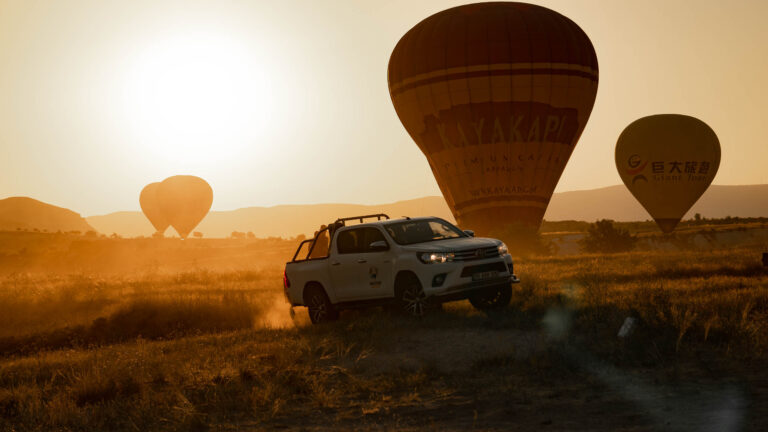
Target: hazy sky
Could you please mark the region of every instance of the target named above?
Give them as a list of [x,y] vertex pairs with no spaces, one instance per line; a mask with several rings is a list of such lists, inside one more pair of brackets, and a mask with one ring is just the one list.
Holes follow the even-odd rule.
[[[215,191],[213,209],[223,210],[256,205],[329,202],[382,203],[440,193],[424,157],[402,127],[391,104],[386,81],[388,57],[400,37],[423,18],[463,1],[328,1],[214,1],[0,0],[0,197],[29,196],[88,215],[138,209],[138,195],[143,185],[176,174],[195,174],[207,179]],[[681,0],[637,1],[533,1],[570,17],[590,36],[600,62],[600,83],[594,110],[556,191],[594,188],[621,183],[612,158],[616,140],[623,128],[636,118],[655,113],[684,113],[707,121],[721,139],[722,160],[715,184],[768,183],[768,34],[766,1]]]

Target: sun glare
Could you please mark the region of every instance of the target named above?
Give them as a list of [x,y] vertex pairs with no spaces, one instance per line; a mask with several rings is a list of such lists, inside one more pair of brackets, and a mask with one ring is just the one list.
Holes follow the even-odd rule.
[[272,100],[271,88],[268,82],[266,68],[257,63],[257,55],[235,39],[222,36],[200,35],[180,35],[155,42],[140,51],[132,63],[125,83],[125,99],[126,115],[135,139],[152,155],[167,160],[198,162],[207,160],[214,161],[224,157],[237,155],[243,147],[254,141],[262,133],[270,112],[267,108]]

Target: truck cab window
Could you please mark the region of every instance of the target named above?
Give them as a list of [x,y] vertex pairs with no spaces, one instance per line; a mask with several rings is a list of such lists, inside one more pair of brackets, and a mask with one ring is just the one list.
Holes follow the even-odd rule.
[[370,248],[370,244],[377,241],[384,241],[386,244],[386,239],[380,230],[370,227],[361,227],[340,232],[337,239],[338,247],[338,254],[359,253],[381,252]]
[[381,252],[381,250],[375,250],[370,247],[371,244],[375,242],[382,242],[387,243],[385,238],[381,231],[375,228],[365,228],[364,233],[362,245],[361,245],[363,249],[362,252]]
[[340,254],[359,253],[360,249],[361,229],[351,229],[349,230],[343,231],[338,234],[337,245],[339,255]]

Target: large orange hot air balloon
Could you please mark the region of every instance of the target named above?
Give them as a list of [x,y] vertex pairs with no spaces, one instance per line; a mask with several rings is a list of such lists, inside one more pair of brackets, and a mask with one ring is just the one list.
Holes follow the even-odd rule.
[[170,223],[162,210],[157,193],[160,184],[159,182],[155,182],[149,184],[142,189],[139,199],[142,211],[158,233],[162,234],[166,231]]
[[163,213],[167,216],[170,223],[182,238],[186,238],[193,229],[199,224],[209,211],[213,200],[213,191],[209,184],[199,177],[186,175],[180,175],[167,178],[159,186],[157,193]]
[[471,4],[442,11],[421,21],[400,39],[390,58],[388,76],[390,94],[397,114],[410,135],[425,155],[441,190],[459,225],[485,235],[515,221],[538,229],[555,187],[592,110],[598,85],[598,66],[595,52],[587,35],[567,17],[546,8],[525,3],[500,2]]
[[702,121],[689,116],[674,114],[647,116],[631,123],[621,134],[616,145],[615,162],[622,180],[630,191],[655,220],[662,231],[666,233],[672,232],[681,219],[710,185],[719,167],[721,152],[718,139],[714,131]]

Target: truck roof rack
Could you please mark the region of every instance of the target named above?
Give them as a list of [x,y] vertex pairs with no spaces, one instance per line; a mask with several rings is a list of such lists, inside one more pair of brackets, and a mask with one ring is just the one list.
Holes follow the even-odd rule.
[[380,221],[383,218],[388,220],[391,218],[387,215],[382,213],[380,214],[374,214],[343,218],[339,218],[333,223],[318,231],[314,237],[305,240],[300,243],[292,259],[292,263],[296,261],[303,245],[306,243],[311,243],[305,259],[298,259],[302,261],[310,258],[314,250],[318,237],[327,231],[332,238],[332,236],[334,231],[339,228],[345,225],[345,221],[358,220],[362,223],[364,219],[368,219],[375,218]]
[[375,219],[380,220],[384,218],[388,220],[391,218],[387,215],[382,213],[380,214],[374,214],[344,218],[340,218],[335,221],[334,224],[339,224],[345,225],[345,221],[359,220],[360,223],[363,223],[364,219],[377,218]]

